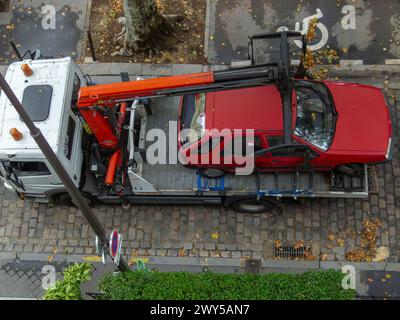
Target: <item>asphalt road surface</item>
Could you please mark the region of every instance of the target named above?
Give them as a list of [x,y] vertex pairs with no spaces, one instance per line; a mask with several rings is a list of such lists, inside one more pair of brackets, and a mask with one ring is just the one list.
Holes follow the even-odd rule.
[[381,64],[400,57],[400,2],[396,0],[366,1],[362,0],[290,0],[286,1],[276,0],[212,0],[209,12],[209,37],[208,54],[210,63],[221,63],[228,64],[232,61],[247,59],[249,35],[267,32],[274,32],[283,28],[300,31],[306,30],[310,19],[318,17],[317,39],[309,45],[312,50],[331,48],[337,50],[342,60],[361,60],[365,64]]
[[10,0],[8,4],[1,7],[0,18],[0,64],[8,64],[12,59],[12,51],[10,50],[9,41],[13,39],[22,55],[28,50],[40,49],[44,57],[51,57],[70,56],[77,59],[81,56],[88,5],[88,1],[76,0],[58,1],[52,0],[44,2],[40,0]]

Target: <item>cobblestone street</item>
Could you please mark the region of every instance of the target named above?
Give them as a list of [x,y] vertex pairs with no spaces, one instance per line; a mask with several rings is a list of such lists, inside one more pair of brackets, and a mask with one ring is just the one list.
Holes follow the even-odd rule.
[[[324,199],[306,200],[302,205],[288,204],[279,212],[257,215],[239,214],[227,209],[215,207],[177,206],[133,206],[129,209],[124,209],[120,206],[95,206],[95,212],[108,231],[117,228],[123,233],[125,252],[128,257],[146,256],[191,257],[215,257],[234,258],[251,257],[257,259],[274,259],[274,243],[277,239],[283,244],[294,244],[300,240],[312,247],[312,253],[317,260],[336,261],[343,261],[347,251],[360,247],[363,222],[369,219],[380,219],[382,223],[377,232],[377,247],[383,246],[390,249],[390,256],[387,262],[400,262],[400,165],[398,155],[398,136],[395,137],[396,149],[392,163],[377,167],[377,193],[372,192],[368,201],[348,199]],[[35,203],[30,200],[22,201],[1,186],[0,205],[0,252],[30,252],[52,254],[78,254],[91,255],[95,253],[95,241],[93,233],[79,211],[74,208]],[[400,105],[398,102],[393,108],[396,136],[398,131],[398,121],[400,113]],[[376,85],[382,85],[383,81],[376,80]],[[399,97],[400,91],[395,91]]]

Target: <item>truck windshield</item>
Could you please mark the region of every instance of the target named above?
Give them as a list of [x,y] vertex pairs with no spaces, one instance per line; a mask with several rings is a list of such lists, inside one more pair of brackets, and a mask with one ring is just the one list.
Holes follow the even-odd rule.
[[295,135],[307,141],[317,147],[325,151],[329,149],[333,139],[336,125],[337,115],[332,99],[328,90],[324,84],[305,81],[298,81],[295,85],[296,96],[297,100],[297,114],[295,132],[294,130]]

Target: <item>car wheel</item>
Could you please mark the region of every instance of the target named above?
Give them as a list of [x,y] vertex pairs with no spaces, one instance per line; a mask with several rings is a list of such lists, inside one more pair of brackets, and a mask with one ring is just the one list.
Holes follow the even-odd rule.
[[362,166],[355,164],[350,164],[346,165],[343,165],[339,166],[334,170],[342,174],[353,177],[357,177],[361,175],[363,171]]
[[207,169],[203,169],[200,171],[203,176],[211,178],[219,178],[225,175],[225,172],[221,170],[213,168],[209,168]]
[[275,208],[276,204],[273,202],[268,200],[262,199],[253,198],[247,197],[249,198],[239,198],[235,200],[230,204],[230,208],[237,212],[242,213],[259,214],[269,212]]

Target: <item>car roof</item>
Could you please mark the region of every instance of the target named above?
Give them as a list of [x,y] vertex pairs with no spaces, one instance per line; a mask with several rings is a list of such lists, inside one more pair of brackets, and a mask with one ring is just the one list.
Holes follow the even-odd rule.
[[275,85],[269,85],[258,87],[216,92],[207,94],[206,105],[206,128],[219,130],[228,129],[232,130],[237,129],[243,129],[241,130],[252,129],[258,131],[283,131],[283,112],[282,99],[280,93]]

